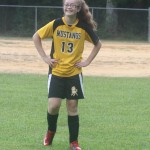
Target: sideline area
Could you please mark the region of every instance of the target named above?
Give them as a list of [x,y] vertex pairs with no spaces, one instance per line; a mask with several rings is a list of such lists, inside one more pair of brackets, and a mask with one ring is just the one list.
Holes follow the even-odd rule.
[[[102,41],[102,47],[100,52],[98,55],[90,65],[89,67],[83,68],[83,74],[87,76],[99,76],[122,77],[150,77],[150,43],[134,42],[118,42],[106,41]],[[41,59],[35,49],[32,39],[26,38],[4,38],[0,37],[0,72],[5,73],[24,73],[43,74],[47,74],[48,70],[48,66]],[[49,56],[51,45],[51,41],[46,39],[43,43],[45,51]],[[88,55],[92,49],[92,44],[86,43],[84,52],[83,59],[89,56]]]

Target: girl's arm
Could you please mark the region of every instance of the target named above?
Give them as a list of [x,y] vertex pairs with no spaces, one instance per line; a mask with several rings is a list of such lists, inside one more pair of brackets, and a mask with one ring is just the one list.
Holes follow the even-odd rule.
[[56,59],[52,59],[46,55],[46,54],[43,48],[41,39],[37,32],[33,35],[33,39],[36,49],[41,57],[45,63],[47,63],[50,67],[54,67],[55,65],[54,64],[58,62]]
[[98,42],[94,47],[89,56],[85,61],[78,62],[74,65],[79,68],[88,66],[93,60],[98,53],[101,47],[101,43],[99,40]]

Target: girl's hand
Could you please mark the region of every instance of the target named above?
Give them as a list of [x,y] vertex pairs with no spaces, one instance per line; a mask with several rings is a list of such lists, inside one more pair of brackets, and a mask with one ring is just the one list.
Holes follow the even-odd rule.
[[85,67],[89,65],[93,60],[98,53],[101,47],[101,43],[99,40],[97,43],[93,48],[90,54],[86,60],[84,61],[77,62],[75,65],[77,68]]
[[87,61],[81,61],[79,62],[78,62],[74,65],[78,68],[80,68],[85,67],[89,65],[89,62]]
[[46,56],[42,57],[42,58],[45,63],[46,63],[52,68],[56,67],[57,63],[58,65],[58,60],[56,59],[51,59],[50,56]]

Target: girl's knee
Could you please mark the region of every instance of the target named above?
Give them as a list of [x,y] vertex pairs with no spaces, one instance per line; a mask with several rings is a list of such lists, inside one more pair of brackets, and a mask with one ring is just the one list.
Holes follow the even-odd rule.
[[75,100],[68,100],[66,105],[67,107],[68,115],[69,115],[73,116],[78,114],[78,102]]
[[61,100],[59,99],[60,100],[56,99],[49,99],[48,104],[48,112],[53,115],[54,114],[58,114],[61,104]]

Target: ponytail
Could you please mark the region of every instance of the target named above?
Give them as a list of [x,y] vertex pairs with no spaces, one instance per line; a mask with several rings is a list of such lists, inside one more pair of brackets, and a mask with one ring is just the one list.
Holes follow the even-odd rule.
[[80,0],[81,2],[81,7],[80,5],[81,9],[78,13],[77,16],[78,19],[85,22],[91,26],[93,30],[96,30],[97,28],[97,23],[95,22],[91,13],[89,10],[89,8],[85,1],[86,0]]

